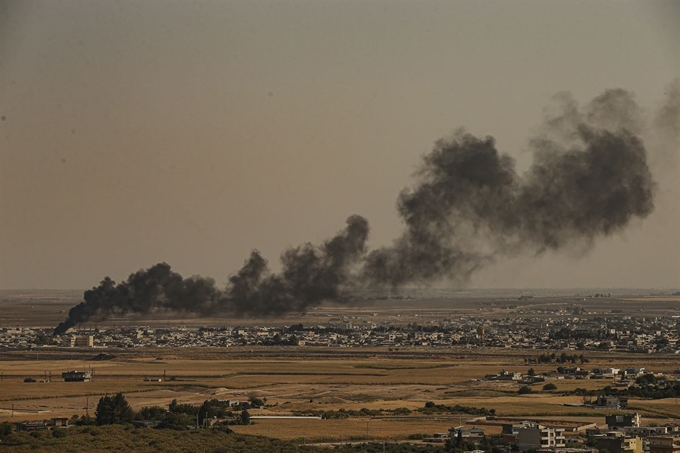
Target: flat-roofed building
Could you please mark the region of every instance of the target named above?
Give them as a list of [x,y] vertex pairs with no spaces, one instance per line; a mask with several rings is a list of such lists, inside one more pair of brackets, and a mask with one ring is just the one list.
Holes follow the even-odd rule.
[[609,429],[616,429],[628,427],[640,427],[640,415],[637,413],[628,413],[626,414],[613,414],[607,415],[605,419]]
[[75,343],[75,347],[94,347],[93,335],[83,335],[85,336],[80,336],[76,338]]
[[680,437],[676,436],[650,436],[648,439],[649,453],[680,453]]
[[75,370],[62,373],[62,377],[65,382],[87,382],[91,381],[91,376],[92,378],[91,372],[87,371],[80,371]]
[[79,336],[75,335],[66,335],[61,338],[62,345],[66,347],[94,347],[94,340],[93,335],[83,335]]
[[603,437],[596,438],[596,445],[599,451],[605,450],[611,453],[643,453],[643,442],[641,438],[637,437],[626,437],[622,432],[618,431],[613,433],[608,433]]
[[516,437],[517,444],[520,451],[537,450],[549,450],[564,449],[566,446],[566,440],[564,434],[564,428],[547,427],[534,422],[522,422],[521,424],[504,426],[504,438]]

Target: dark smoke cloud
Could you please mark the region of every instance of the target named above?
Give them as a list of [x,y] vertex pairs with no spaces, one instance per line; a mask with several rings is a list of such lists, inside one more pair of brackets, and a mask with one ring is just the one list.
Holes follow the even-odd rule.
[[154,309],[160,309],[208,314],[219,301],[222,293],[215,287],[215,282],[209,278],[196,277],[184,278],[171,270],[169,264],[161,263],[147,269],[131,274],[126,281],[117,284],[107,276],[99,285],[84,293],[84,301],[70,309],[68,318],[55,328],[54,333],[61,334],[78,323],[85,322],[93,318],[105,318],[112,314],[124,315],[128,313],[148,313]]
[[375,250],[368,255],[364,272],[365,279],[372,284],[396,286],[445,278],[465,281],[473,272],[501,257],[525,253],[537,254],[574,245],[589,248],[597,237],[609,235],[621,230],[635,217],[644,218],[653,211],[654,183],[647,165],[643,141],[634,133],[642,130],[641,114],[631,95],[623,90],[608,90],[581,110],[569,95],[561,94],[556,98],[560,105],[555,115],[548,112],[542,134],[529,142],[534,152],[534,163],[524,175],[518,175],[513,158],[499,152],[492,137],[481,139],[460,131],[451,139],[439,141],[432,152],[424,157],[424,163],[417,174],[419,182],[413,189],[402,191],[398,201],[398,208],[406,226],[405,233],[390,247]]
[[232,313],[238,315],[257,315],[272,316],[294,310],[303,311],[308,307],[317,305],[325,300],[341,300],[347,296],[346,291],[351,288],[353,277],[353,268],[365,253],[369,228],[366,220],[359,216],[348,217],[346,228],[331,239],[318,246],[307,244],[287,250],[281,257],[282,271],[278,274],[270,272],[267,262],[257,251],[253,251],[241,270],[230,278],[229,284],[225,290],[218,290],[213,279],[198,277],[184,278],[172,270],[168,264],[162,263],[130,275],[126,281],[117,284],[108,277],[103,280],[99,286],[85,292],[84,301],[71,309],[68,318],[54,329],[54,334],[61,334],[77,324],[94,318],[105,318],[112,314],[140,313],[144,314],[158,309],[207,315],[218,313]]
[[[461,130],[451,138],[438,141],[416,175],[417,184],[398,195],[397,208],[406,228],[391,246],[368,251],[366,245],[369,231],[368,222],[360,216],[349,217],[346,228],[321,245],[306,244],[286,251],[281,256],[282,271],[271,273],[266,260],[255,250],[223,291],[216,288],[213,280],[199,277],[183,278],[164,263],[136,273],[117,285],[108,278],[84,295],[84,302],[70,310],[68,319],[55,328],[55,335],[94,317],[103,318],[110,314],[145,313],[158,309],[204,314],[227,313],[238,315],[273,316],[318,305],[325,300],[344,301],[354,290],[368,286],[397,286],[446,279],[463,284],[476,271],[498,259],[525,253],[536,255],[575,246],[588,249],[597,238],[621,232],[634,218],[645,219],[654,209],[655,184],[648,167],[645,148],[640,135],[645,129],[643,116],[630,93],[617,89],[606,91],[582,108],[565,92],[556,97],[557,109],[548,110],[540,134],[529,142],[534,155],[533,165],[520,175],[513,158],[498,151],[493,137],[478,138]],[[658,121],[677,119],[677,106],[670,102]]]

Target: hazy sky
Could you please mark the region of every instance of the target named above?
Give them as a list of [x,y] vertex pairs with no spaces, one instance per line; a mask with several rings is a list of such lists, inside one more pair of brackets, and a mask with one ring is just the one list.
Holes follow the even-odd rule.
[[[523,169],[532,161],[526,143],[541,121],[542,111],[555,93],[568,90],[583,104],[609,87],[631,90],[650,115],[660,106],[669,85],[680,73],[680,2],[478,1],[192,1],[105,1],[0,1],[0,288],[88,288],[107,275],[118,281],[137,269],[165,260],[179,273],[212,276],[222,285],[255,247],[274,263],[284,248],[307,241],[318,242],[342,229],[346,216],[360,213],[372,223],[371,246],[387,245],[402,231],[394,201],[434,142],[462,125],[474,134],[495,136],[499,150],[514,155]],[[662,171],[656,210],[646,221],[635,221],[623,235],[603,239],[587,255],[553,254],[502,262],[475,275],[472,287],[680,287],[680,221],[676,167],[652,162]]]

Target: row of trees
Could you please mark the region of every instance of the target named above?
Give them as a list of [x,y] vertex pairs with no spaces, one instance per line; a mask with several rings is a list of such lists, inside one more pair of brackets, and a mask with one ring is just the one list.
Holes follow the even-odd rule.
[[425,403],[424,408],[420,410],[425,414],[438,413],[463,413],[475,415],[481,415],[494,416],[496,412],[495,409],[487,409],[483,407],[481,408],[457,405],[453,406],[436,404],[433,402],[429,401]]
[[603,389],[603,393],[606,395],[621,396],[631,396],[649,399],[654,399],[675,398],[680,397],[680,383],[668,382],[663,383],[643,383],[631,386],[626,389],[619,389],[608,386]]
[[[118,393],[113,396],[104,396],[99,401],[95,413],[94,423],[98,425],[123,424],[131,423],[136,420],[156,421],[159,428],[182,429],[195,425],[204,426],[214,418],[233,418],[227,424],[250,424],[250,415],[246,408],[242,409],[240,415],[235,416],[228,404],[214,399],[204,401],[203,405],[179,404],[176,399],[171,402],[167,409],[159,406],[145,407],[136,412],[132,409],[122,393]],[[82,417],[77,424],[90,424],[87,417]]]
[[542,354],[538,357],[529,358],[525,359],[525,362],[530,363],[541,363],[548,364],[552,363],[561,364],[565,364],[569,363],[576,364],[577,362],[581,364],[591,361],[582,354],[567,354],[566,352],[562,352],[559,356],[554,353],[548,354]]

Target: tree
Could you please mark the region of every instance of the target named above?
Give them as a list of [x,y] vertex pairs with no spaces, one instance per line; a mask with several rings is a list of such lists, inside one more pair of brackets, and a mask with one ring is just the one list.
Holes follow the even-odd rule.
[[528,375],[533,377],[536,374],[534,369],[533,368],[529,368],[528,372],[527,373]]
[[74,423],[77,426],[91,426],[96,425],[96,419],[88,415],[85,415],[75,420]]
[[52,431],[52,436],[55,438],[62,438],[67,437],[68,431],[69,430],[63,429],[55,429],[53,430]]
[[134,417],[134,413],[129,404],[126,400],[123,394],[119,392],[114,397],[105,396],[100,399],[95,412],[97,425],[118,424],[131,423]]
[[205,426],[206,420],[211,419],[213,416],[212,406],[208,400],[206,400],[200,407],[198,412],[199,418],[204,427]]
[[543,389],[544,391],[555,390],[557,389],[556,385],[552,383],[549,383],[545,385],[544,384]]
[[130,423],[134,418],[134,412],[125,398],[123,394],[119,392],[113,397],[114,413],[114,423],[122,424],[125,423]]
[[95,411],[95,415],[96,421],[98,425],[102,425],[113,424],[113,407],[112,398],[108,396],[103,396],[99,401],[97,407]]
[[167,412],[165,408],[158,406],[153,406],[151,407],[144,407],[136,414],[136,418],[140,420],[162,420]]
[[248,425],[251,423],[250,419],[250,415],[247,410],[244,409],[241,414],[240,419],[242,425]]
[[518,390],[518,394],[527,394],[532,393],[532,389],[528,386],[523,386]]
[[195,419],[187,414],[174,412],[167,412],[162,421],[159,425],[160,428],[169,429],[182,430],[186,430],[188,426],[191,426],[195,424]]
[[13,431],[13,427],[12,423],[8,422],[3,422],[1,423],[0,424],[0,438],[3,438],[9,436]]

